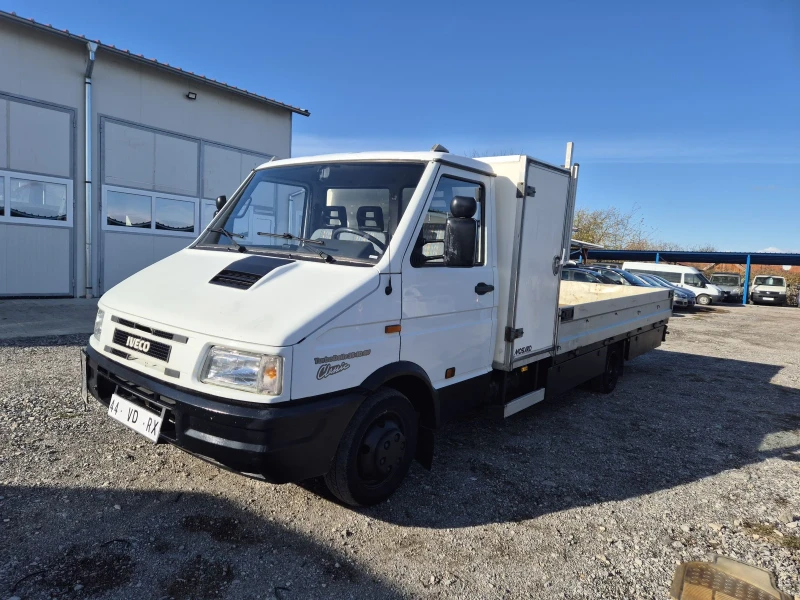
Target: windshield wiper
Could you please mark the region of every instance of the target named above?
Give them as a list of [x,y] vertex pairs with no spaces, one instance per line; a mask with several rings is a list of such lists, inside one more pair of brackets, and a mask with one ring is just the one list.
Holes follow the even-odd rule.
[[316,239],[311,239],[299,237],[287,232],[282,233],[260,232],[256,233],[261,236],[277,237],[289,240],[294,240],[306,243],[316,244],[321,245],[325,245],[324,241]]
[[[276,237],[291,240],[298,241],[304,244],[310,244],[325,245],[324,241],[299,237],[287,232],[282,233],[280,234],[268,232],[257,232],[258,235],[263,236]],[[336,262],[334,257],[320,249],[316,248],[307,248],[308,250],[317,253],[325,262],[329,262],[331,263]],[[306,249],[306,248],[303,244],[297,246]]]
[[241,234],[232,233],[223,228],[216,227],[214,228],[210,228],[208,231],[222,234],[226,236],[230,239],[232,244],[238,252],[247,252],[247,248],[239,243],[235,240],[236,237],[240,238],[244,238],[245,236]]

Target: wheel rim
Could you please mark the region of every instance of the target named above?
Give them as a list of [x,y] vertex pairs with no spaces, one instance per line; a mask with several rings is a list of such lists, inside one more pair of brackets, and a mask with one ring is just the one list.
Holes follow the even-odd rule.
[[363,482],[371,486],[379,485],[388,479],[392,474],[398,470],[406,453],[406,439],[400,418],[395,414],[386,414],[372,422],[367,429],[361,441],[357,463],[359,475]]

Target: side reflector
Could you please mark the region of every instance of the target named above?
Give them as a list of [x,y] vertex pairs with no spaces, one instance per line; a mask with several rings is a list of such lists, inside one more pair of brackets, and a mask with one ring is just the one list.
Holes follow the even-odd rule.
[[445,376],[446,380],[447,379],[454,377],[455,373],[455,369],[456,368],[453,367],[446,369]]
[[388,334],[396,333],[400,333],[401,329],[401,325],[399,324],[395,324],[397,325],[389,325],[385,327],[385,333]]
[[526,366],[521,367],[520,370],[522,372],[527,372],[529,368],[530,367],[526,365]]

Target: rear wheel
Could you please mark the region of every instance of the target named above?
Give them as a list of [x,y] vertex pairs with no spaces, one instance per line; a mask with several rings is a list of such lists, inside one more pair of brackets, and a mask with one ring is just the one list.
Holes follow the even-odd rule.
[[704,294],[697,297],[697,303],[701,305],[706,306],[711,304],[711,297],[707,295]]
[[623,361],[621,351],[619,347],[615,347],[608,350],[604,372],[600,375],[591,380],[591,386],[593,391],[607,394],[612,392],[615,388],[622,373],[623,367]]
[[352,419],[340,442],[331,468],[324,478],[326,485],[332,494],[344,503],[355,506],[367,506],[379,503],[389,497],[401,484],[407,473],[415,453],[418,429],[418,415],[407,397],[394,389],[380,389],[365,400]]

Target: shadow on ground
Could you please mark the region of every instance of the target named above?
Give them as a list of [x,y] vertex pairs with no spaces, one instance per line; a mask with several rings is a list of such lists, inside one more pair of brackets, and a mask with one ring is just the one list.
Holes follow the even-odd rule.
[[351,597],[355,589],[362,598],[395,598],[401,595],[392,587],[370,576],[356,566],[352,558],[326,547],[304,535],[258,517],[227,500],[200,493],[162,492],[135,492],[115,489],[0,486],[2,514],[14,516],[13,522],[0,523],[0,597],[79,599],[84,598],[173,598],[177,600],[226,598],[312,598]]
[[[409,480],[389,503],[363,511],[371,517],[407,526],[449,528],[531,519],[544,514],[602,502],[624,500],[690,483],[718,473],[776,457],[800,462],[800,390],[770,383],[782,367],[778,366],[657,350],[630,363],[616,391],[608,396],[578,390],[514,416],[504,424],[489,424],[481,414],[445,428],[438,437],[433,472],[414,467]],[[323,487],[316,481],[308,489],[325,495]]]

